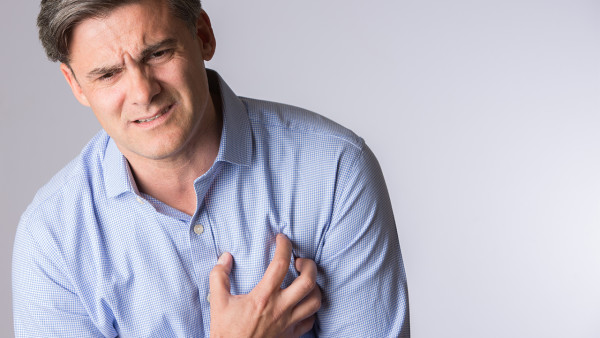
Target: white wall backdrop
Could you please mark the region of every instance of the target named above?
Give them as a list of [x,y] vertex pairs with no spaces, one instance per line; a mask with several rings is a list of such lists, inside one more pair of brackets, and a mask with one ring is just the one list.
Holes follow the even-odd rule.
[[[409,283],[412,329],[413,337],[600,337],[600,2],[596,0],[423,0],[324,1],[228,0],[204,0],[203,5],[211,17],[217,40],[217,53],[208,66],[219,71],[237,94],[289,103],[311,109],[349,127],[366,140],[380,160],[390,190]],[[21,1],[3,5],[0,15],[2,77],[0,91],[0,205],[3,222],[0,232],[0,299],[0,336],[12,336],[10,265],[15,228],[20,216],[38,188],[71,159],[100,127],[88,109],[78,106],[55,64],[45,60],[35,29],[38,1]]]

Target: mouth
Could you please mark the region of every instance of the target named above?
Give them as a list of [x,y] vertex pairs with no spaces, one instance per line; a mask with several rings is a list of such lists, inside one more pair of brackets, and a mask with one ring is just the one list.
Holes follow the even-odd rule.
[[138,124],[144,123],[151,122],[159,118],[168,112],[174,105],[175,104],[172,104],[164,108],[155,115],[151,117],[146,119],[141,119],[133,121]]

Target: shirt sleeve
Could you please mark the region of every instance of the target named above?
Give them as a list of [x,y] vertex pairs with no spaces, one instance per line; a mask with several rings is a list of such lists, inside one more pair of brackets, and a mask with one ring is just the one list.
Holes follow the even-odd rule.
[[409,337],[410,333],[407,283],[391,204],[381,169],[371,150],[365,145],[360,155],[355,161],[341,186],[341,194],[336,198],[332,220],[327,230],[321,252],[317,258],[318,274],[317,281],[323,291],[322,307],[317,316],[316,331],[319,336],[330,337]]
[[79,297],[70,283],[56,252],[44,248],[35,240],[22,220],[17,231],[13,255],[13,308],[15,337],[104,337],[91,320]]

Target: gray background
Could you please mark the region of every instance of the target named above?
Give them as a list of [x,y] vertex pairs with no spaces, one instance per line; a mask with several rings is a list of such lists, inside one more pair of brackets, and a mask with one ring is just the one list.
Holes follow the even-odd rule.
[[[208,66],[218,70],[238,94],[300,105],[334,119],[363,136],[379,158],[390,189],[409,283],[413,337],[600,337],[600,105],[600,1],[575,0],[339,1],[207,0],[203,3],[212,19],[218,42],[216,57]],[[0,89],[0,210],[3,215],[0,240],[0,336],[12,336],[10,265],[13,238],[18,219],[38,188],[80,151],[99,127],[90,111],[76,103],[56,65],[47,61],[38,42],[34,23],[39,1],[13,1],[0,12],[2,82]]]

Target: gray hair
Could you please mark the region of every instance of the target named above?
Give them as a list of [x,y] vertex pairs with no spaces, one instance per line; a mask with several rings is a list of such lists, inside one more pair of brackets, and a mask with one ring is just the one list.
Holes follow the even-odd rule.
[[[72,32],[76,25],[88,18],[105,16],[118,7],[126,4],[139,2],[141,0],[41,0],[41,8],[37,20],[39,32],[39,37],[48,57],[52,61],[58,61],[67,64],[69,63],[69,44]],[[201,5],[200,0],[166,0],[174,16],[184,21],[193,32],[196,28],[196,23],[201,13]]]

